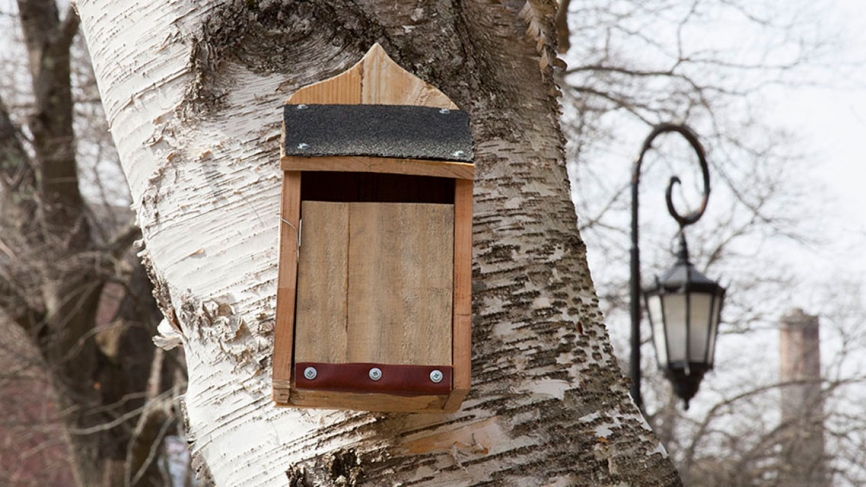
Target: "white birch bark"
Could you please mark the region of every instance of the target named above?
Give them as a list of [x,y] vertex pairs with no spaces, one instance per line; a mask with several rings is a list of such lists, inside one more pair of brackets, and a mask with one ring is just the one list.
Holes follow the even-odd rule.
[[[236,2],[227,6],[202,0],[136,2],[129,0],[79,0],[78,7],[110,125],[130,186],[146,246],[143,256],[150,267],[168,323],[179,331],[189,366],[189,388],[185,399],[194,456],[205,461],[217,485],[270,486],[311,484],[378,485],[677,485],[679,481],[662,448],[629,399],[603,327],[569,197],[553,87],[550,77],[552,11],[550,5],[430,2],[323,4]],[[292,90],[349,68],[377,40],[398,62],[440,88],[471,114],[478,152],[474,223],[473,391],[456,414],[383,414],[275,407],[271,400],[270,373],[276,288],[281,104]],[[280,42],[268,47],[238,32],[258,21]]]

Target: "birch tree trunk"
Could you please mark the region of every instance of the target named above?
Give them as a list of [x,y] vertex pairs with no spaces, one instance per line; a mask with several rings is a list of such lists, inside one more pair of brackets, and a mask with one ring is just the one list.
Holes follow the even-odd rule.
[[[78,6],[110,124],[130,185],[147,249],[145,255],[167,323],[185,348],[190,378],[185,403],[197,466],[224,486],[295,485],[677,485],[681,484],[662,447],[629,398],[604,327],[579,236],[564,163],[556,87],[553,80],[555,4],[548,2],[427,1],[367,2],[210,1],[134,2],[127,0],[80,0]],[[387,414],[274,407],[271,398],[271,370],[278,248],[280,105],[298,87],[333,76],[352,66],[377,41],[396,62],[438,88],[469,113],[477,150],[474,212],[472,389],[460,412],[452,414]]]

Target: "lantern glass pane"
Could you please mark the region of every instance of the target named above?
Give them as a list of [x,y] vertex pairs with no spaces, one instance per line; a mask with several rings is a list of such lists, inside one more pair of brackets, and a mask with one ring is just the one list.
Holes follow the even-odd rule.
[[667,294],[663,296],[664,316],[666,331],[668,358],[671,363],[686,361],[686,296],[682,294]]
[[659,364],[661,368],[666,368],[668,363],[665,333],[664,329],[661,299],[658,295],[647,296],[647,306],[652,328],[652,334]]
[[708,338],[708,347],[707,362],[710,367],[712,367],[714,362],[714,352],[719,321],[720,315],[720,307],[722,303],[721,295],[714,296],[711,318],[711,325],[710,334]]
[[707,359],[708,335],[712,328],[712,313],[714,305],[713,295],[701,293],[692,293],[690,299],[690,315],[689,356],[690,362],[705,363]]

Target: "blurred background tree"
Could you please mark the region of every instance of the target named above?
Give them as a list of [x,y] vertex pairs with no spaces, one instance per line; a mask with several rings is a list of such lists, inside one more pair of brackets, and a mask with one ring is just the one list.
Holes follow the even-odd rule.
[[150,283],[135,253],[134,242],[140,238],[102,110],[85,48],[79,39],[77,14],[69,7],[50,0],[25,0],[0,3],[2,75],[0,83],[0,359],[4,372],[0,377],[0,407],[1,483],[8,485],[72,485],[72,476],[79,486],[167,485],[162,439],[178,430],[173,400],[183,383],[178,357],[156,350],[151,341],[161,317],[151,295]]

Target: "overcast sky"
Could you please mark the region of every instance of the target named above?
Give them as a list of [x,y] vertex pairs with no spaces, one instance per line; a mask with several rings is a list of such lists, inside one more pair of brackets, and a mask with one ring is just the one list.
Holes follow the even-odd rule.
[[816,259],[807,266],[807,279],[816,274],[830,273],[858,281],[866,287],[866,186],[866,28],[866,0],[838,0],[831,3],[835,10],[827,11],[827,17],[840,24],[840,40],[837,53],[841,69],[835,70],[831,65],[817,78],[833,86],[806,86],[781,88],[772,92],[772,102],[777,108],[774,119],[779,123],[797,132],[815,164],[815,193],[816,201],[823,198],[827,203],[824,231],[833,243],[812,252],[804,251],[807,260]]

